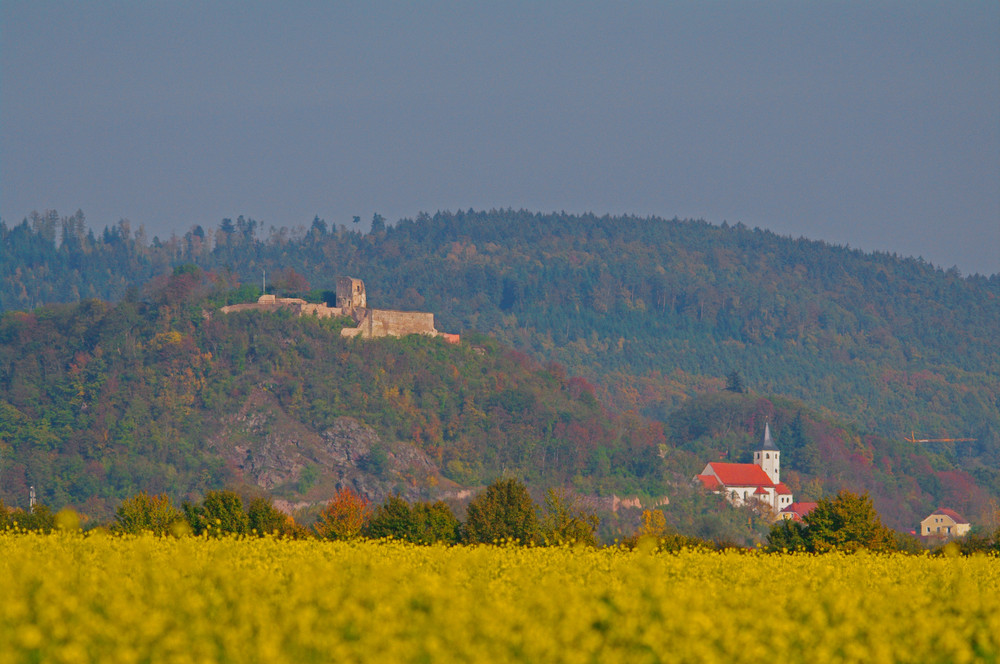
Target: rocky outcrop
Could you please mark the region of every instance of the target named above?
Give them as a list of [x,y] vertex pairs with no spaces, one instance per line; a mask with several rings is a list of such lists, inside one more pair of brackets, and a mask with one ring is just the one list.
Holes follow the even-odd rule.
[[437,497],[439,489],[455,485],[441,477],[436,465],[419,449],[409,443],[383,440],[374,429],[351,417],[340,417],[325,431],[315,431],[288,416],[272,394],[262,387],[254,390],[238,413],[226,419],[222,429],[210,441],[244,482],[258,486],[291,505],[305,505],[326,502],[340,487],[348,487],[375,502],[380,502],[389,493],[397,493],[410,501]]

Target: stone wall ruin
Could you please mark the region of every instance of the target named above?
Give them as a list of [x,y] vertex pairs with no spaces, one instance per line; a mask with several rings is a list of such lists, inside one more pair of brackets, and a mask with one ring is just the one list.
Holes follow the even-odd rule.
[[272,294],[264,294],[254,303],[244,303],[222,307],[221,313],[230,313],[249,310],[274,311],[281,309],[290,309],[299,315],[312,315],[322,318],[346,316],[352,318],[357,325],[353,328],[343,328],[340,333],[344,337],[376,338],[390,336],[398,337],[413,334],[421,334],[434,337],[440,336],[449,343],[459,343],[459,335],[438,332],[435,327],[433,313],[374,309],[367,307],[367,298],[363,280],[347,277],[337,277],[336,306],[331,308],[325,304],[312,304],[298,298],[277,298]]

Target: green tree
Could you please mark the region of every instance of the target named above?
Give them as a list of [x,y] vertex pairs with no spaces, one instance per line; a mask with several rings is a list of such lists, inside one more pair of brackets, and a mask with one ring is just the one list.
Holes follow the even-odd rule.
[[20,509],[15,509],[8,515],[7,520],[8,527],[24,530],[48,533],[52,531],[56,526],[56,517],[47,506],[38,503],[30,513]]
[[428,544],[439,542],[450,544],[457,542],[460,528],[460,523],[448,505],[442,501],[436,501],[432,503],[419,502],[412,506],[413,519],[417,527],[417,542]]
[[843,489],[833,498],[824,498],[819,500],[815,509],[804,517],[805,527],[803,533],[809,550],[816,552],[835,550],[854,551],[862,548],[877,551],[890,551],[896,549],[896,539],[892,530],[883,525],[868,493],[859,495]]
[[374,538],[390,537],[403,540],[412,541],[416,538],[418,528],[410,505],[396,494],[387,496],[383,503],[375,508],[372,515],[364,529],[364,534],[369,537]]
[[732,392],[740,394],[746,393],[746,389],[745,384],[741,375],[738,370],[733,370],[727,375],[726,390]]
[[267,498],[258,497],[251,500],[247,508],[248,532],[261,536],[268,535],[297,536],[299,530],[291,517],[278,510]]
[[577,543],[597,546],[596,532],[599,524],[598,516],[585,512],[565,491],[549,489],[546,494],[543,513],[540,523],[542,539],[547,545],[556,545],[568,543]]
[[0,531],[6,530],[12,527],[11,514],[2,500],[0,498]]
[[240,535],[249,533],[249,520],[244,508],[243,501],[238,493],[227,491],[211,491],[207,493],[201,505],[197,506],[185,502],[184,507],[185,515],[194,533],[199,535],[205,533],[215,536],[221,536],[229,534]]
[[774,552],[806,550],[810,548],[806,536],[806,527],[802,524],[790,519],[784,519],[773,525],[767,538],[768,550]]
[[182,519],[182,512],[173,506],[169,497],[165,495],[159,495],[151,496],[145,492],[141,492],[122,502],[116,512],[113,529],[117,532],[132,534],[137,534],[143,532],[151,532],[157,535],[163,535],[171,532],[172,525]]
[[382,504],[376,507],[363,532],[366,536],[374,538],[389,537],[421,544],[431,544],[437,542],[452,543],[456,541],[460,523],[443,500],[432,503],[419,502],[411,506],[397,495],[389,495]]
[[534,504],[525,485],[516,478],[498,480],[488,486],[484,493],[478,495],[469,503],[464,530],[465,540],[472,543],[517,542],[525,544],[534,542],[539,532],[537,517]]

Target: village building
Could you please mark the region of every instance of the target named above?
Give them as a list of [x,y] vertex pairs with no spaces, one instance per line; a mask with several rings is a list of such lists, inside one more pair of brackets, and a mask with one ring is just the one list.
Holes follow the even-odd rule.
[[776,515],[794,502],[790,489],[780,479],[780,452],[774,443],[769,430],[769,424],[765,424],[762,444],[753,454],[753,463],[734,463],[710,462],[695,479],[701,483],[704,488],[724,495],[732,505],[761,504],[766,505]]
[[938,537],[947,538],[960,537],[968,534],[972,525],[953,510],[946,508],[939,508],[920,522],[919,534],[923,537]]
[[814,502],[793,502],[779,512],[780,519],[802,522],[805,516],[814,510],[818,503]]

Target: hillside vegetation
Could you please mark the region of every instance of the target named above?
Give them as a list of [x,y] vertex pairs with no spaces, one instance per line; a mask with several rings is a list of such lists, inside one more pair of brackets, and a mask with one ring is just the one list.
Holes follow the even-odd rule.
[[[916,259],[860,251],[743,227],[651,218],[548,215],[504,210],[423,215],[388,226],[378,217],[367,235],[315,219],[308,228],[266,230],[253,219],[224,220],[216,230],[193,227],[185,236],[151,240],[124,221],[96,236],[81,215],[38,214],[15,226],[0,225],[0,308],[27,311],[42,303],[81,301],[79,306],[52,306],[4,317],[0,379],[8,412],[3,425],[24,432],[14,452],[8,432],[0,491],[15,491],[46,472],[37,459],[72,459],[74,481],[45,489],[50,499],[126,495],[136,488],[184,493],[241,478],[294,501],[322,488],[320,468],[360,466],[365,475],[342,472],[336,481],[371,482],[373,491],[481,484],[507,470],[541,485],[571,485],[583,492],[671,492],[674,521],[694,523],[711,509],[684,484],[709,459],[745,460],[768,419],[786,456],[783,467],[806,499],[845,488],[870,491],[891,526],[910,529],[913,517],[942,504],[980,516],[1000,493],[1000,275],[966,277]],[[331,289],[338,274],[362,278],[373,306],[435,312],[438,329],[461,333],[472,342],[450,349],[425,339],[350,345],[337,337],[337,324],[246,314],[227,318],[211,313],[221,303],[251,299],[262,272],[276,292]],[[302,451],[288,458],[274,451],[272,427],[295,439]],[[972,443],[914,444],[901,441],[914,430],[918,437],[971,437]],[[749,389],[748,395],[721,393],[733,371]],[[144,452],[117,458],[111,450],[118,442]]]
[[391,490],[414,496],[435,494],[447,486],[480,485],[508,471],[538,486],[567,485],[587,493],[655,487],[659,473],[658,446],[665,441],[661,425],[638,418],[612,417],[598,404],[587,381],[568,377],[557,365],[548,368],[483,336],[457,346],[425,337],[363,341],[340,338],[343,321],[260,312],[221,314],[216,307],[225,301],[212,277],[195,269],[180,271],[143,301],[127,299],[114,306],[95,300],[6,314],[0,321],[0,440],[4,452],[0,498],[17,505],[35,484],[43,501],[58,506],[69,503],[106,514],[122,498],[141,490],[181,497],[236,482],[255,484],[279,496],[300,501],[314,488],[328,498],[337,482],[354,485],[378,498]]
[[368,235],[329,226],[317,218],[309,228],[264,230],[254,219],[224,220],[215,232],[196,227],[182,237],[151,241],[124,221],[97,237],[87,230],[82,213],[62,219],[53,211],[0,230],[0,309],[28,309],[47,302],[123,298],[129,289],[188,262],[238,281],[257,284],[264,269],[278,288],[299,278],[328,289],[337,275],[348,274],[365,280],[371,302],[381,307],[434,311],[441,330],[478,330],[546,361],[555,360],[598,385],[603,397],[623,407],[659,414],[738,369],[754,391],[789,395],[826,408],[872,432],[895,438],[915,430],[929,437],[974,437],[979,442],[954,450],[993,468],[1000,465],[1000,359],[994,339],[1000,327],[1000,275],[963,277],[954,269],[943,271],[917,259],[854,250],[744,227],[652,218],[545,215],[505,210],[425,215],[387,227],[379,218]]

